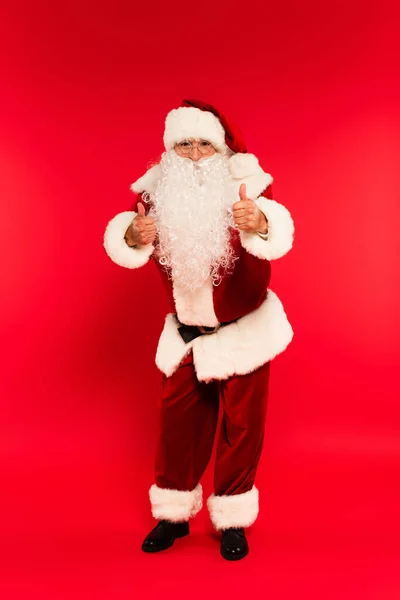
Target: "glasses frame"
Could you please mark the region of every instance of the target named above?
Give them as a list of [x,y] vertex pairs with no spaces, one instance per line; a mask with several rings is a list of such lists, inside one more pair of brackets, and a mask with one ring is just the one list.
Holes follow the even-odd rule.
[[[215,148],[208,140],[198,140],[195,145],[192,140],[185,140],[175,145],[174,149],[183,155],[186,156],[190,155],[193,150],[197,149],[202,156],[205,156],[209,154],[213,151],[217,152]],[[200,145],[203,141],[210,145],[206,147],[206,152],[202,151]],[[179,146],[183,143],[188,143],[191,145],[186,149],[184,149]]]

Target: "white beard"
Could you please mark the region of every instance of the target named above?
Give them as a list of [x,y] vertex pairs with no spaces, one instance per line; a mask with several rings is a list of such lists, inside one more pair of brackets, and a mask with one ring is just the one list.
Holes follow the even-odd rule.
[[234,226],[232,211],[233,198],[232,181],[229,174],[227,157],[220,154],[196,162],[179,156],[172,150],[164,154],[160,163],[162,175],[155,192],[149,195],[148,200],[151,204],[150,215],[154,218],[158,233],[158,240],[155,252],[160,262],[172,276],[175,283],[191,291],[200,287],[211,276],[214,285],[219,285],[221,278],[221,272],[228,272],[235,259],[230,242],[230,227]]

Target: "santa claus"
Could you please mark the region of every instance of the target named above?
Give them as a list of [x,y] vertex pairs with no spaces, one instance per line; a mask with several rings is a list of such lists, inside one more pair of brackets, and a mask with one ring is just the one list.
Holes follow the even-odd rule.
[[[248,152],[240,130],[213,106],[194,100],[185,100],[180,107],[171,111],[166,117],[164,137],[165,152],[160,160],[130,187],[135,194],[134,209],[117,215],[107,226],[104,243],[108,255],[118,265],[132,269],[145,265],[151,257],[155,261],[166,288],[171,308],[165,322],[156,353],[156,364],[162,373],[161,432],[156,456],[154,485],[149,489],[152,514],[159,522],[144,540],[142,548],[146,553],[164,550],[189,533],[189,522],[202,508],[201,478],[209,461],[216,434],[217,438],[214,490],[207,503],[213,525],[221,532],[221,555],[228,560],[239,560],[249,552],[244,530],[255,522],[259,508],[255,478],[263,443],[271,360],[289,346],[293,333],[279,298],[269,287],[271,272],[270,262],[286,254],[292,248],[294,228],[292,218],[286,208],[272,199],[272,177],[262,169],[256,157]],[[218,421],[219,408],[223,417]]]

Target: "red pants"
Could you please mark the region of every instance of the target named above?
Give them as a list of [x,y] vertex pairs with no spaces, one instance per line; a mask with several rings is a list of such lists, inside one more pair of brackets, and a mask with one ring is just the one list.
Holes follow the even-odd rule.
[[150,491],[154,517],[172,520],[184,520],[197,513],[201,505],[201,487],[199,483],[210,459],[217,427],[219,404],[222,408],[222,423],[217,435],[217,447],[214,480],[215,493],[209,500],[209,508],[214,525],[219,529],[234,526],[247,526],[254,521],[258,511],[258,493],[253,484],[263,445],[270,367],[269,362],[252,373],[223,380],[206,383],[197,380],[191,351],[172,376],[163,378],[163,392],[161,402],[161,433],[157,451],[155,469],[155,484]]

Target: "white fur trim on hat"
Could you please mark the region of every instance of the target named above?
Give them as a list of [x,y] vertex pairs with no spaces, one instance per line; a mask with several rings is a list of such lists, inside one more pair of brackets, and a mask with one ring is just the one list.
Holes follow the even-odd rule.
[[218,151],[224,152],[228,149],[225,143],[225,132],[218,118],[212,113],[208,111],[203,111],[194,107],[180,107],[169,112],[166,118],[164,136],[164,144],[167,151],[172,149],[176,143],[189,139],[203,139],[211,142]]
[[154,250],[153,244],[147,244],[140,248],[130,248],[126,243],[124,239],[125,233],[132,221],[138,214],[133,211],[127,211],[117,214],[108,224],[104,236],[104,246],[108,255],[114,262],[120,266],[131,269],[140,267],[147,263]]
[[261,259],[271,260],[279,258],[285,255],[291,248],[293,244],[294,228],[294,224],[290,213],[284,206],[273,200],[261,197],[256,200],[256,204],[268,220],[268,240],[263,240],[257,234],[244,231],[240,231],[240,237],[242,246],[251,254]]
[[214,526],[218,530],[224,530],[232,527],[243,528],[251,526],[255,521],[258,515],[259,509],[259,494],[257,489],[254,485],[251,490],[241,494],[216,496],[211,494],[207,502],[211,520]]
[[171,489],[161,488],[154,484],[150,488],[149,493],[153,517],[159,520],[163,519],[172,522],[179,522],[186,521],[195,516],[202,509],[202,487],[199,483],[192,491],[182,491]]

